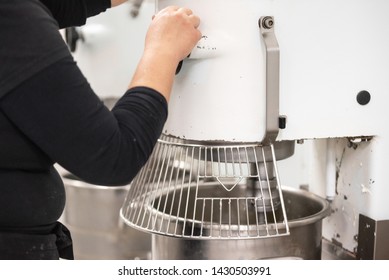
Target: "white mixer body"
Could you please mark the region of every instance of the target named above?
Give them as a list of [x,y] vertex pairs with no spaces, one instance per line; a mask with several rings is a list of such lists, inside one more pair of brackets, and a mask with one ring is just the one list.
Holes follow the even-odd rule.
[[[238,0],[158,0],[158,9],[171,5],[188,6],[202,18],[200,29],[204,36],[189,58],[185,60],[181,71],[177,76],[170,103],[169,116],[164,133],[184,139],[241,142],[260,142],[265,135],[266,90],[265,47],[257,24],[261,16],[273,16],[275,21],[275,34],[278,40],[280,52],[280,96],[279,113],[287,117],[286,129],[280,130],[277,140],[282,140],[373,135],[377,135],[381,129],[381,123],[373,120],[379,119],[385,107],[385,96],[389,91],[389,51],[389,38],[379,26],[389,26],[389,2],[384,0],[369,1],[365,0]],[[361,106],[355,99],[361,90],[371,97],[370,102]]]

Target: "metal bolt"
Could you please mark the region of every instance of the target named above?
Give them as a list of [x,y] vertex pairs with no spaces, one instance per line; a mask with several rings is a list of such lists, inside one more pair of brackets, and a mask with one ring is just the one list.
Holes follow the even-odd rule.
[[264,17],[262,23],[263,27],[267,29],[271,29],[274,25],[274,22],[273,17],[267,16],[268,17]]

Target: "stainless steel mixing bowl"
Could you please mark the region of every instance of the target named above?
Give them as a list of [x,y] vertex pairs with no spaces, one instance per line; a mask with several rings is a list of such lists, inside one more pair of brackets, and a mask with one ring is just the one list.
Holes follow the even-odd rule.
[[[265,259],[281,258],[300,259],[321,259],[322,231],[322,220],[329,214],[330,210],[329,203],[324,199],[309,192],[288,187],[283,187],[283,192],[290,231],[290,235],[277,237],[265,238],[250,238],[214,240],[213,239],[179,238],[163,235],[153,234],[152,241],[152,259]],[[205,216],[203,222],[197,221],[192,221],[188,224],[182,224],[179,218],[169,220],[170,225],[162,225],[165,226],[178,226],[184,229],[194,232],[197,230],[218,230],[203,224],[209,224]],[[206,196],[211,192],[215,192],[215,186],[210,185],[199,187],[199,196]],[[156,209],[156,211],[161,212],[165,209],[177,209],[177,213],[185,213],[179,210],[178,199],[169,199],[174,205],[164,205],[164,209]],[[237,211],[226,211],[221,214],[221,219],[235,219],[229,216]],[[241,221],[240,228],[246,223],[250,227],[252,217],[247,217],[247,221]],[[247,189],[244,187],[234,189],[235,192],[241,191],[246,193]],[[229,226],[233,232],[238,227]],[[163,205],[157,200],[154,205]],[[284,225],[280,223],[278,228],[282,228]],[[164,195],[158,199],[165,200]],[[190,217],[194,213],[186,213]],[[231,196],[237,194],[231,192]],[[190,204],[195,202],[189,201]]]
[[87,183],[82,181],[70,174],[65,174],[63,177],[67,198],[63,221],[71,232],[74,245],[74,254],[76,259],[102,260],[119,259],[149,259],[151,252],[151,238],[150,234],[139,231],[125,225],[119,216],[119,211],[130,186],[111,187],[99,186]]

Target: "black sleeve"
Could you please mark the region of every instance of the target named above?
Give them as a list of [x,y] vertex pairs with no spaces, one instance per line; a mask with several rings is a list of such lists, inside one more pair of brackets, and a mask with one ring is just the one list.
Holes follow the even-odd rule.
[[128,90],[111,111],[107,109],[93,91],[70,56],[50,66],[9,93],[2,101],[1,105],[3,111],[12,122],[42,151],[50,158],[78,177],[93,184],[106,185],[121,185],[129,183],[147,160],[161,132],[167,117],[167,102],[162,95],[150,88],[139,87]]
[[58,23],[60,28],[63,28],[73,26],[79,26],[85,24],[87,18],[98,14],[102,12],[111,7],[111,0],[40,0],[50,11]]

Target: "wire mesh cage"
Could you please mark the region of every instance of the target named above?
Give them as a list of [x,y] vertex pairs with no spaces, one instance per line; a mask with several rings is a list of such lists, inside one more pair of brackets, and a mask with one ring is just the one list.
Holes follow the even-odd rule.
[[251,145],[227,145],[190,143],[171,137],[163,135],[157,144],[149,160],[133,181],[120,213],[125,222],[131,226],[152,233],[184,238],[223,239],[262,238],[281,236],[289,234],[289,230],[273,145],[265,146],[255,144]]

